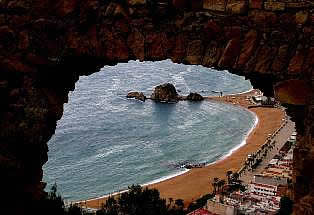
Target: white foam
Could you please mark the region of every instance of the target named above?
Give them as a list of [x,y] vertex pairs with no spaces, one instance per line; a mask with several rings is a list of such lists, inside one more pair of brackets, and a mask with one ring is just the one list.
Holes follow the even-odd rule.
[[175,85],[179,85],[183,86],[188,90],[186,91],[190,91],[190,89],[187,83],[186,82],[184,76],[183,78],[184,72],[180,72],[179,74],[173,74],[172,77],[174,81]]
[[254,89],[252,86],[251,89],[248,90],[243,92],[230,94],[223,94],[226,96],[241,95],[242,94],[248,93],[254,90]]
[[140,185],[142,186],[146,186],[162,182],[163,181],[165,181],[172,178],[176,177],[185,173],[191,170],[189,169],[184,169],[184,170],[170,175],[166,176],[160,178],[147,183]]
[[111,154],[122,152],[131,147],[133,146],[131,145],[123,145],[121,146],[117,145],[112,146],[114,147],[104,148],[97,150],[97,152],[100,152],[93,157],[98,158],[104,158],[110,155]]
[[114,90],[116,90],[120,88],[121,84],[121,80],[118,78],[112,78],[112,83],[113,81],[112,86]]
[[115,195],[124,193],[130,191],[127,189],[125,190],[124,190],[108,194],[98,197],[94,198],[92,198],[85,200],[77,201],[73,203],[83,203],[89,201],[97,200],[110,197],[110,196],[114,196]]
[[186,115],[184,119],[180,120],[182,121],[181,124],[177,125],[176,128],[181,129],[185,129],[189,128],[192,129],[193,127],[194,126],[202,122],[203,120],[200,116],[195,117],[192,115]]

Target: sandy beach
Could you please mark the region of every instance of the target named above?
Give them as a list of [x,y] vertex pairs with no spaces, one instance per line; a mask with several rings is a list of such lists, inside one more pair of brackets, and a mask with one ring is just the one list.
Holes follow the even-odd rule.
[[[186,205],[205,194],[212,192],[211,180],[216,177],[226,180],[226,172],[229,170],[236,171],[240,169],[248,155],[258,150],[259,147],[264,143],[268,136],[277,130],[281,125],[285,116],[284,111],[278,108],[260,107],[251,107],[249,110],[248,107],[252,105],[249,100],[248,97],[257,93],[257,90],[253,90],[249,92],[237,95],[218,97],[206,97],[206,100],[217,102],[224,102],[233,105],[240,106],[255,113],[258,118],[258,123],[253,131],[249,135],[247,139],[246,144],[235,151],[229,156],[222,160],[220,160],[215,163],[202,168],[195,168],[183,174],[161,182],[147,186],[150,188],[155,188],[159,190],[162,197],[164,198],[183,199],[185,204]],[[80,205],[92,208],[98,208],[105,202],[106,198],[98,198],[96,199],[82,201]]]

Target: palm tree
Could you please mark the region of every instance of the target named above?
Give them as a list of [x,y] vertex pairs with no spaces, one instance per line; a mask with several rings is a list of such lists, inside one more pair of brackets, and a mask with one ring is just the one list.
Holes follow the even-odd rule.
[[232,174],[232,179],[233,181],[237,181],[239,177],[239,174],[236,172]]
[[169,206],[170,208],[172,204],[174,200],[172,200],[174,199],[170,197],[169,200]]
[[230,170],[226,172],[227,180],[228,180],[228,184],[230,184],[230,176],[231,176],[233,172]]
[[252,156],[253,160],[254,162],[257,156],[254,152]]
[[176,204],[179,208],[183,208],[184,204],[184,200],[180,199],[176,199],[175,202],[175,206]]
[[220,191],[221,185],[219,180],[217,183],[217,188],[218,194]]
[[249,165],[251,168],[253,161],[254,161],[252,157],[250,157],[249,160]]
[[220,189],[221,188],[225,185],[226,181],[225,180],[221,180],[217,183],[218,187],[218,192]]
[[216,194],[216,186],[217,186],[216,182],[212,182],[212,185],[214,189],[213,193]]
[[218,184],[219,178],[215,177],[212,183],[212,184],[214,188],[214,194],[216,194],[216,189]]

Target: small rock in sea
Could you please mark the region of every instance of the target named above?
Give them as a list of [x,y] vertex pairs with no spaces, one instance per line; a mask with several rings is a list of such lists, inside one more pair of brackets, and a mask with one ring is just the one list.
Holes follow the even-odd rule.
[[190,93],[186,98],[186,100],[193,101],[202,101],[204,99],[203,96],[199,95],[201,94],[195,93]]
[[129,92],[126,97],[129,98],[133,98],[137,99],[141,101],[145,101],[146,97],[142,92]]

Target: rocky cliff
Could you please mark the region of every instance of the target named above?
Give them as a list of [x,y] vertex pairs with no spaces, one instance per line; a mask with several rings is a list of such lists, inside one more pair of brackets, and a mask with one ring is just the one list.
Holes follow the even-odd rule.
[[[101,66],[115,64],[133,59],[157,61],[170,58],[173,62],[189,64],[198,64],[219,69],[227,69],[232,72],[250,79],[254,87],[262,90],[268,95],[275,93],[276,97],[288,106],[288,114],[296,121],[298,133],[298,144],[295,154],[293,187],[294,185],[295,214],[311,214],[314,210],[314,173],[310,170],[314,162],[314,142],[313,138],[314,100],[313,90],[314,78],[314,15],[312,1],[290,1],[280,0],[275,2],[266,0],[227,1],[219,0],[56,0],[1,0],[0,5],[0,167],[1,204],[11,207],[11,213],[27,214],[27,210],[43,195],[42,166],[47,160],[47,142],[54,133],[57,121],[62,117],[63,105],[67,100],[68,92],[74,89],[75,83],[81,75],[87,75],[98,71]],[[25,200],[22,205],[16,208],[14,198],[19,195]]]

